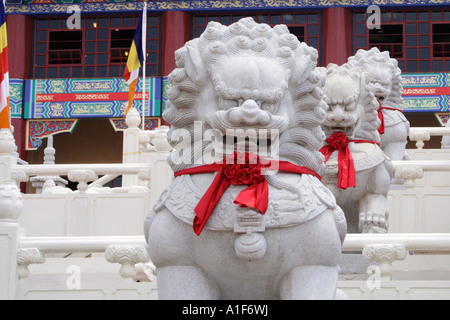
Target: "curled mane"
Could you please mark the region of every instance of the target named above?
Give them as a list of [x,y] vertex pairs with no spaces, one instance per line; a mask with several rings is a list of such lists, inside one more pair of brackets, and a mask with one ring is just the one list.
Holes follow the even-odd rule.
[[402,103],[403,99],[402,94],[403,89],[401,75],[401,70],[398,66],[398,63],[396,59],[391,58],[388,51],[381,52],[377,47],[373,47],[369,50],[360,49],[354,56],[348,58],[348,63],[353,66],[361,67],[363,70],[367,71],[369,66],[380,68],[387,68],[391,70],[391,76],[390,80],[392,85],[391,93],[385,98],[384,104],[398,109],[403,110]]
[[[322,88],[325,78],[316,68],[318,55],[317,50],[299,41],[295,35],[291,34],[285,25],[278,25],[273,28],[264,23],[258,24],[251,18],[244,18],[227,27],[217,22],[210,22],[200,37],[187,42],[184,46],[175,52],[176,68],[169,75],[170,88],[168,92],[168,108],[162,117],[172,125],[168,137],[175,150],[190,146],[191,153],[182,155],[183,160],[175,159],[173,154],[168,158],[174,172],[183,169],[194,163],[199,163],[202,154],[213,148],[212,142],[193,143],[203,137],[194,136],[194,125],[201,121],[203,130],[211,129],[212,124],[208,122],[208,113],[235,106],[232,98],[239,95],[231,90],[225,90],[221,83],[220,64],[224,61],[242,56],[257,59],[269,59],[277,63],[286,76],[280,83],[281,92],[275,91],[248,92],[249,97],[266,94],[272,96],[275,102],[279,102],[279,96],[290,96],[291,105],[279,107],[283,109],[279,113],[286,116],[287,125],[280,134],[280,142],[279,157],[299,165],[306,166],[320,174],[324,170],[323,157],[318,150],[323,143],[325,136],[321,128],[325,113],[326,104],[322,100]],[[176,140],[172,138],[176,131]],[[181,133],[176,129],[182,129]]]

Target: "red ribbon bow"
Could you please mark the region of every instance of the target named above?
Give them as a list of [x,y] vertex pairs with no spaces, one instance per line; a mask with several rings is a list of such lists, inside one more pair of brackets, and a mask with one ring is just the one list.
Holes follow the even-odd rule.
[[309,168],[298,166],[286,161],[267,161],[257,155],[246,153],[235,153],[225,158],[225,163],[214,163],[181,170],[175,173],[175,177],[186,174],[193,174],[217,172],[216,176],[194,210],[196,214],[193,225],[194,232],[199,236],[214,209],[220,200],[223,194],[230,185],[250,185],[241,191],[233,202],[243,207],[249,207],[257,210],[264,215],[268,207],[268,185],[264,174],[265,170],[278,170],[288,172],[313,175],[320,179],[319,175]]
[[328,145],[324,146],[319,150],[325,157],[325,163],[326,163],[331,154],[336,150],[338,150],[338,187],[342,189],[346,189],[349,187],[356,187],[356,181],[354,164],[351,152],[348,147],[348,143],[351,142],[368,143],[379,144],[373,141],[363,140],[349,140],[344,132],[336,132],[327,139]]

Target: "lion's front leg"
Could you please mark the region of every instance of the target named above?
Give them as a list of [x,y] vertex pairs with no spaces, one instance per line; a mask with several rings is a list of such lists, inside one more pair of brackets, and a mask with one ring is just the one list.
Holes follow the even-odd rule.
[[359,202],[359,231],[363,233],[386,233],[389,225],[388,221],[387,202],[387,194],[388,194],[391,176],[390,167],[385,165],[381,164],[373,173],[367,184],[368,188],[368,193],[361,198]]
[[216,300],[220,298],[220,292],[214,280],[205,273],[200,267],[194,266],[167,266],[157,269],[158,285],[158,299],[163,300]]
[[336,290],[338,278],[338,266],[310,265],[312,266],[301,266],[294,269],[281,281],[280,288],[280,298],[283,300],[318,300],[332,300],[336,298]]

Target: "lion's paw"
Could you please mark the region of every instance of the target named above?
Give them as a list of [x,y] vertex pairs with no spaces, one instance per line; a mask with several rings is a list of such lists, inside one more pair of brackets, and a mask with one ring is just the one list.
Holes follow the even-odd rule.
[[359,230],[363,233],[386,233],[388,229],[387,213],[372,212],[370,211],[368,212],[364,212],[360,213],[359,218]]

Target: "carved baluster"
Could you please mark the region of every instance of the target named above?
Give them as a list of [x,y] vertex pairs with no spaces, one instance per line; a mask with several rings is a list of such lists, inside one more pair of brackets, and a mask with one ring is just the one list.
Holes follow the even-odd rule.
[[151,137],[151,133],[154,131],[141,131],[139,135],[139,150],[142,152],[155,152],[156,150],[152,144],[151,143],[152,138]]
[[23,201],[22,196],[19,190],[15,181],[11,180],[0,180],[0,220],[5,219],[11,220],[15,220],[19,217],[22,212],[23,206]]
[[169,144],[167,135],[169,130],[169,126],[162,126],[156,129],[156,133],[153,139],[153,144],[157,152],[169,152],[172,150],[172,146]]
[[411,131],[409,134],[409,139],[412,141],[416,141],[416,147],[419,149],[423,149],[424,145],[424,141],[429,141],[430,139],[430,134],[429,132],[421,131]]
[[106,249],[105,253],[105,257],[108,262],[113,263],[120,263],[122,266],[119,272],[121,276],[127,279],[132,279],[136,274],[135,264],[140,263],[145,263],[150,261],[147,251],[144,247],[140,246],[120,245],[111,245]]
[[378,265],[380,269],[381,275],[381,280],[391,280],[392,262],[398,260],[404,260],[406,256],[406,250],[403,245],[395,244],[376,244],[374,245],[369,245],[364,248],[362,253],[363,257],[366,261],[375,261]]
[[29,271],[28,266],[31,264],[41,264],[45,262],[45,256],[41,251],[36,248],[26,248],[24,249],[19,249],[17,253],[18,273],[20,279],[24,279],[29,276]]
[[415,179],[418,179],[423,178],[424,174],[423,170],[421,167],[409,166],[404,166],[406,167],[401,167],[395,170],[395,178],[397,179],[404,180],[404,183],[405,187],[410,188],[414,188],[415,186]]
[[78,183],[77,189],[81,192],[79,193],[85,193],[85,192],[88,188],[88,182],[95,181],[98,177],[93,170],[70,170],[68,174],[69,181],[70,180]]
[[11,171],[11,179],[17,182],[27,182],[29,180],[29,176],[23,171]]
[[151,182],[151,169],[140,169],[138,173],[138,178],[143,181],[147,181],[147,185],[146,185],[150,190]]
[[[68,183],[68,181],[64,179],[59,176],[54,175],[52,176],[36,176],[31,178],[29,182],[32,182],[32,186],[36,189],[36,193],[40,193],[44,190],[44,186],[48,180],[47,187],[50,183],[53,187],[58,186],[65,187]],[[51,134],[47,139],[47,146],[44,150],[44,164],[49,165],[55,165],[55,155],[56,151],[53,145],[53,137]]]

